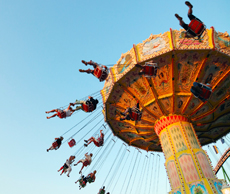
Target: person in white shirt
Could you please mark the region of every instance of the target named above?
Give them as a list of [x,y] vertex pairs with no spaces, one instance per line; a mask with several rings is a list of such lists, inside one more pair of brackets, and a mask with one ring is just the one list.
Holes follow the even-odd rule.
[[74,103],[70,103],[68,107],[69,108],[67,108],[64,110],[58,109],[54,109],[50,111],[46,111],[47,114],[52,112],[56,112],[56,113],[49,117],[46,118],[48,119],[52,118],[56,116],[57,116],[61,119],[63,118],[70,117],[75,111],[76,110],[71,108],[73,107],[70,107],[75,105]]
[[68,172],[67,176],[69,177],[69,175],[72,170],[71,165],[75,160],[74,161],[75,157],[76,156],[70,156],[70,158],[66,160],[66,161],[62,167],[58,170],[58,172],[62,170],[61,174],[60,175],[62,175],[64,173]]
[[80,160],[75,164],[73,165],[75,166],[80,163],[82,163],[83,164],[81,170],[80,169],[79,174],[81,174],[83,168],[91,164],[92,160],[92,158],[93,154],[91,152],[88,156],[88,151],[85,155],[85,158]]

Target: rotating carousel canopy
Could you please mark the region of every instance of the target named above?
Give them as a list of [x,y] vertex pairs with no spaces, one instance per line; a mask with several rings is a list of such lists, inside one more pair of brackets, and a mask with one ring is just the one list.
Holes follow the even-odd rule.
[[[129,51],[121,56],[117,64],[112,67],[107,80],[101,93],[103,98],[104,106],[103,113],[106,121],[115,135],[130,145],[146,150],[162,152],[162,150],[158,136],[155,131],[160,130],[159,119],[167,125],[170,119],[176,119],[181,115],[188,119],[193,125],[201,145],[205,145],[214,141],[227,134],[230,128],[230,42],[230,38],[227,33],[215,32],[214,28],[207,29],[202,39],[198,40],[182,38],[184,30],[173,30],[157,35],[152,35],[146,40],[136,45]],[[208,101],[203,102],[197,98],[190,92],[193,82],[197,82],[205,84],[209,83],[212,88],[212,93]],[[138,100],[139,101],[142,117],[140,121],[125,120],[121,121],[118,112],[124,112],[126,108],[135,106]],[[150,61],[157,64],[158,67],[156,76],[146,77],[139,74],[141,68],[134,65],[139,64],[143,66]],[[179,143],[181,137],[176,137]],[[164,120],[164,117],[170,118]]]

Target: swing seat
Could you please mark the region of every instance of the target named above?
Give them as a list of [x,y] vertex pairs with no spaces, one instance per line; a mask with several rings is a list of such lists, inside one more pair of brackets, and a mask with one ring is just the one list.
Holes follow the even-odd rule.
[[190,30],[195,34],[196,34],[197,37],[200,37],[204,31],[205,29],[205,25],[200,21],[196,19],[195,19],[191,20],[191,21],[188,26],[189,26],[189,30]]
[[144,71],[144,76],[147,77],[156,77],[158,67],[157,63],[152,63],[146,62],[144,66],[143,73]]
[[75,139],[71,139],[68,143],[69,147],[71,147],[71,148],[76,145],[76,143]]
[[212,92],[212,91],[211,87],[209,87],[201,83],[199,83],[198,88],[193,86],[192,87],[191,91],[194,95],[197,99],[198,98],[204,102],[209,98]]
[[108,76],[108,70],[103,69],[102,67],[98,66],[94,71],[94,76],[98,78],[100,82],[105,80]]
[[56,141],[52,143],[52,147],[54,148],[58,147],[58,143]]
[[90,164],[88,160],[87,159],[84,163],[83,161],[83,166],[85,167],[89,165]]
[[85,104],[83,102],[82,106],[82,110],[85,112],[92,112],[94,109],[93,103],[92,105],[91,103]]
[[104,142],[103,138],[98,138],[97,142],[98,140],[98,147],[103,146]]
[[200,97],[205,99],[206,100],[209,98],[212,92],[212,91],[209,90],[203,87],[201,88],[202,90],[202,94],[201,92]]
[[84,179],[80,179],[79,182],[80,185],[83,189],[86,185],[85,181],[82,180]]
[[133,109],[130,116],[132,120],[136,121],[140,121],[142,116],[142,112],[137,108],[136,108],[134,109]]
[[58,110],[57,115],[60,119],[65,118],[66,118],[66,112],[63,111],[59,112]]

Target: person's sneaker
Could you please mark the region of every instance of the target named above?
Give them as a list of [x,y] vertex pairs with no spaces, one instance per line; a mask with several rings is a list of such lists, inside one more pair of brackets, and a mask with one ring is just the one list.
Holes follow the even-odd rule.
[[83,140],[87,143],[89,142],[87,140]]
[[80,69],[79,68],[79,72],[84,72],[84,70]]
[[85,147],[87,147],[87,144],[84,144]]
[[178,14],[175,14],[175,16],[178,20],[182,20],[182,16],[181,18]]
[[193,8],[193,6],[189,1],[185,1],[185,4],[189,7]]
[[48,148],[47,151],[48,152],[49,152]]

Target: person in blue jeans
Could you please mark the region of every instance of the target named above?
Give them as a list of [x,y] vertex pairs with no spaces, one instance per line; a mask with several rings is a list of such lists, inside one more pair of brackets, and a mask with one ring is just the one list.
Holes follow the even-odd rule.
[[[187,24],[184,22],[182,17],[181,17],[177,14],[175,14],[175,16],[179,21],[180,26],[184,28],[188,33],[185,33],[185,37],[187,38],[191,38],[196,36],[198,35],[195,33],[189,28],[188,24]],[[188,17],[190,20],[190,21],[194,19],[196,19],[201,22],[201,20],[196,17],[192,14],[193,10],[192,11],[193,6],[189,1],[185,1],[185,3],[189,8],[188,13]]]

